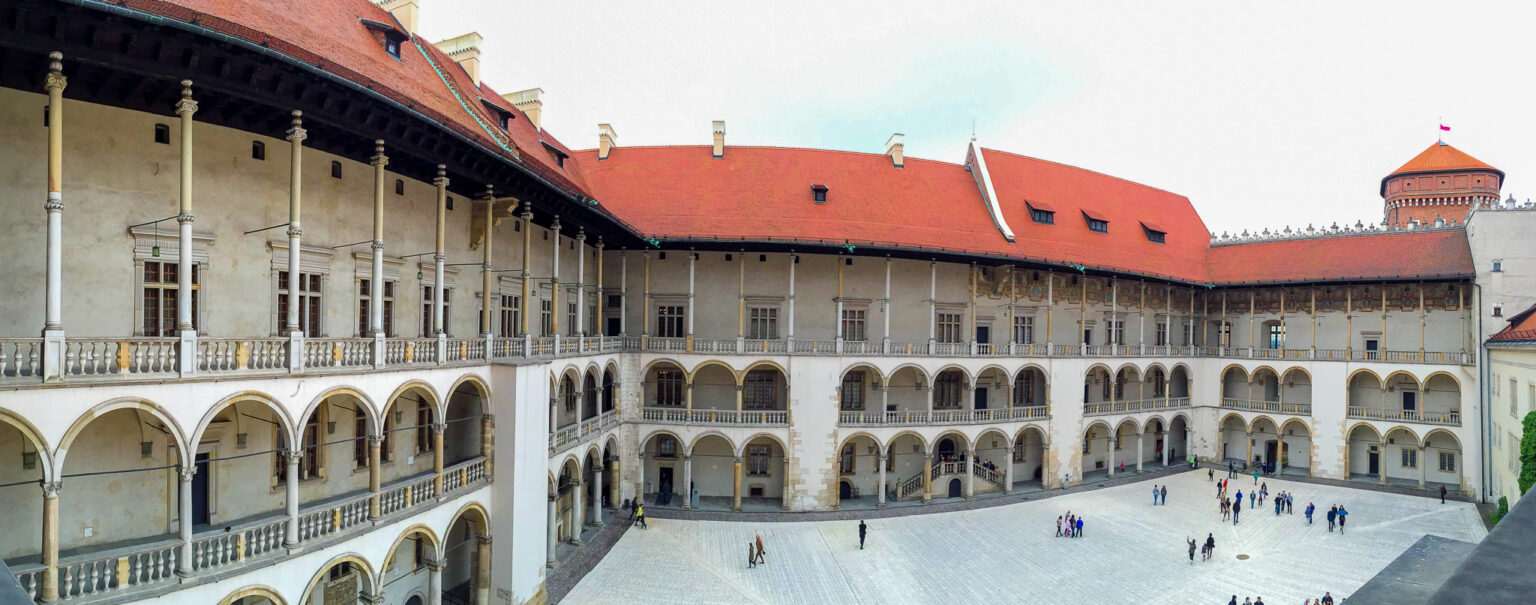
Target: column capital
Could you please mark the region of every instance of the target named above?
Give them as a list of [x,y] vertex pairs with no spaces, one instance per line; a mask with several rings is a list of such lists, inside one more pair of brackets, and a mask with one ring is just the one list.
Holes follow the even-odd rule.
[[422,565],[427,568],[431,572],[440,572],[444,564],[441,560],[433,558],[428,558],[421,561]]
[[292,118],[291,123],[291,127],[286,132],[286,139],[295,142],[303,142],[307,137],[307,132],[302,126],[302,111],[294,109],[291,113]]
[[558,493],[549,493],[547,496],[548,502],[551,504],[555,503],[558,497]]
[[287,235],[291,237],[298,237],[302,236],[303,232],[300,226],[296,223],[291,223],[289,227],[286,232]]
[[188,118],[198,110],[198,103],[192,99],[192,80],[182,80],[180,83],[182,87],[181,93],[181,97],[175,105],[177,114]]
[[558,234],[561,228],[561,225],[558,214],[553,215],[553,220],[550,228]]
[[385,153],[385,143],[383,139],[377,139],[374,141],[375,147],[375,151],[374,155],[370,157],[370,165],[377,167],[387,166],[389,162],[389,158]]
[[193,214],[189,212],[182,212],[177,215],[176,219],[179,224],[187,224],[192,223],[196,220]]
[[305,455],[304,450],[302,449],[291,449],[287,450],[283,450],[282,454],[287,462],[291,464],[296,464],[302,461]]
[[595,246],[598,250],[602,250],[605,248],[605,244],[603,240],[602,236],[598,236],[596,241]]
[[186,466],[178,468],[178,474],[182,483],[188,483],[192,481],[197,472],[197,468],[194,464],[190,466]]
[[370,248],[374,250],[382,250],[386,247],[382,240],[374,240],[371,245]]
[[600,473],[604,471],[604,466],[599,464],[597,465],[593,465],[590,470],[596,473]]
[[62,481],[54,481],[52,482],[40,482],[40,486],[42,490],[45,499],[53,498],[57,498],[62,488]]
[[380,435],[367,435],[366,437],[368,445],[371,447],[380,447],[383,441],[383,437]]
[[586,236],[584,226],[578,227],[578,232],[575,238],[578,242],[583,242],[586,240]]
[[477,544],[481,546],[491,546],[493,542],[493,537],[488,535],[480,535],[475,538]]
[[446,429],[446,422],[438,422],[430,425],[432,430],[434,434],[443,434]]
[[481,415],[482,421],[486,422],[490,422],[494,423],[495,419],[495,415],[491,413],[482,413]]
[[62,73],[62,62],[63,56],[61,52],[55,51],[49,53],[49,72],[46,77],[45,82],[45,89],[50,91],[55,90],[63,90],[67,85],[67,79]]
[[738,456],[734,457],[734,464],[739,465],[743,464],[744,460],[745,459],[741,456]]
[[433,184],[439,187],[445,187],[449,184],[449,180],[446,174],[446,165],[442,164],[438,164],[436,167],[436,177],[432,180]]

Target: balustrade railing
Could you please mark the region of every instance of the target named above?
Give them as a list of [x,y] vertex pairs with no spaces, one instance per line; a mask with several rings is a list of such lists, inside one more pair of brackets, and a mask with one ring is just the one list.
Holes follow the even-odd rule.
[[[114,553],[99,553],[62,559],[58,565],[58,581],[59,595],[62,600],[92,598],[111,598],[112,594],[164,582],[175,581],[180,544],[163,542]],[[29,578],[22,584],[29,592],[40,588],[41,572],[40,568],[35,575],[29,570],[26,574]]]
[[790,421],[790,412],[774,410],[745,410],[741,411],[731,410],[697,409],[690,410],[678,408],[649,407],[642,409],[642,420],[649,422],[688,424],[716,424],[750,426],[787,426]]
[[895,495],[898,500],[907,498],[915,494],[920,494],[923,486],[923,472],[918,473],[906,479],[899,481],[895,486]]
[[373,339],[361,338],[314,338],[304,340],[305,366],[309,368],[370,366],[373,362]]
[[1400,421],[1457,426],[1461,425],[1460,411],[1433,412],[1418,410],[1401,410],[1360,407],[1348,407],[1348,416],[1352,418],[1396,421]]
[[794,343],[794,353],[817,354],[835,354],[837,350],[835,340],[797,340]]
[[145,374],[174,373],[179,371],[179,338],[143,338],[121,339],[68,338],[65,345],[63,374],[74,376],[83,376],[117,374]]
[[1253,400],[1242,398],[1223,398],[1221,408],[1249,411],[1290,414],[1295,415],[1311,415],[1311,405],[1307,403],[1298,403],[1262,400]]
[[748,353],[771,354],[780,354],[787,353],[787,342],[783,340],[770,340],[748,339],[743,342],[743,352]]
[[990,469],[977,463],[972,467],[975,476],[1001,489],[1006,489],[1006,477],[1004,473]]
[[197,369],[201,372],[286,371],[289,366],[288,353],[289,343],[288,339],[198,339],[197,344]]
[[42,351],[42,338],[15,338],[13,339],[0,339],[0,378],[16,378],[39,377],[41,369],[40,362]]

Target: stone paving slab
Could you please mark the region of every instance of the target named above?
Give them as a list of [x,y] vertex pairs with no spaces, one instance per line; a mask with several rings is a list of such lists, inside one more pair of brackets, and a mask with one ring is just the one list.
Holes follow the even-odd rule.
[[[1337,600],[1352,593],[1426,533],[1475,543],[1487,535],[1473,505],[1339,486],[1268,478],[1270,491],[1289,490],[1297,494],[1297,513],[1275,517],[1272,507],[1244,511],[1240,525],[1220,521],[1213,486],[1201,471],[1167,476],[1169,506],[1152,506],[1149,481],[1080,490],[1045,499],[970,510],[878,519],[871,523],[867,550],[858,550],[856,521],[781,522],[653,519],[648,530],[631,529],[565,598],[572,603],[886,603],[1047,602],[1051,603],[1224,602],[1231,597],[1261,596],[1269,603],[1300,603],[1329,589]],[[1323,509],[1340,502],[1352,510],[1349,534],[1328,533],[1325,522],[1307,526],[1301,511],[1310,500]],[[1070,509],[1085,518],[1085,538],[1054,538],[1055,518]],[[1214,533],[1218,555],[1210,562],[1188,561],[1185,537],[1202,537]],[[767,564],[751,570],[745,564],[746,543],[761,534],[767,550]]]

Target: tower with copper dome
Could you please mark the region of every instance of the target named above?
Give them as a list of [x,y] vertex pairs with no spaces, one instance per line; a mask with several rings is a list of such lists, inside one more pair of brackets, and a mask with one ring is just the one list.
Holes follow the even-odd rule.
[[1401,227],[1416,223],[1433,226],[1439,219],[1449,223],[1463,223],[1469,210],[1476,204],[1498,201],[1504,173],[1440,140],[1382,179],[1380,192],[1384,200],[1384,217],[1389,225]]

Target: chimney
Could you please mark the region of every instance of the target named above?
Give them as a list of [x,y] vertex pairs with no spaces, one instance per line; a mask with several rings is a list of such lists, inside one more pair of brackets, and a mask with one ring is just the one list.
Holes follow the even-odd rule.
[[713,148],[712,157],[716,159],[723,158],[725,134],[725,122],[722,120],[717,120],[712,122],[713,144]]
[[541,99],[542,89],[534,88],[504,95],[504,99],[518,109],[526,114],[529,120],[537,129],[541,129],[541,117],[542,103]]
[[610,124],[602,123],[598,125],[599,131],[599,160],[606,160],[614,147],[616,146],[616,133]]
[[904,146],[903,139],[904,135],[900,133],[895,133],[887,140],[885,153],[890,157],[894,167],[899,168],[903,168],[904,164]]
[[480,46],[484,40],[479,33],[471,32],[466,34],[438,42],[433,45],[446,54],[462,67],[477,87],[480,85],[479,68]]
[[417,33],[418,15],[419,8],[418,0],[374,0],[375,4],[395,17],[408,32],[413,35]]

